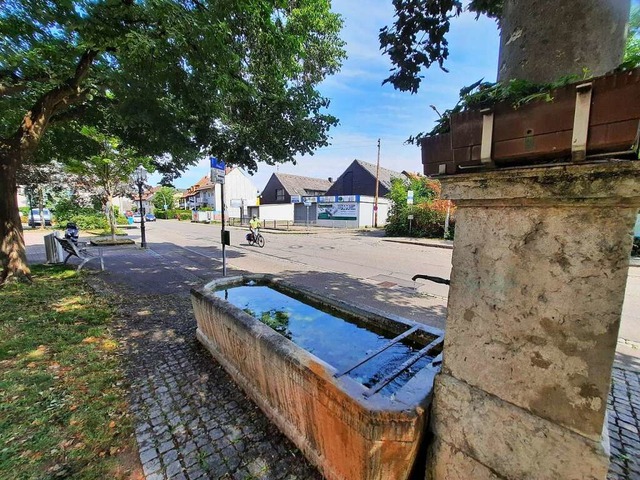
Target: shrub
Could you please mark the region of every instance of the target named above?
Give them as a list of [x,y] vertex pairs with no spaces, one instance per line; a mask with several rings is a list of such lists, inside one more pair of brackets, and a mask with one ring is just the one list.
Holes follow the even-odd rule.
[[[438,238],[443,238],[447,210],[450,214],[450,221],[449,236],[453,236],[453,214],[456,208],[448,201],[440,199],[441,187],[439,182],[425,177],[417,177],[405,182],[400,179],[393,179],[391,189],[388,196],[392,203],[385,230],[387,236],[404,236]],[[414,194],[414,205],[407,205],[408,190],[412,190]],[[414,215],[410,227],[409,215]]]
[[634,237],[633,245],[632,247],[632,251],[631,255],[634,256],[640,256],[640,237]]
[[192,212],[189,210],[184,210],[170,209],[166,211],[162,210],[156,210],[155,214],[157,219],[174,219],[187,220],[191,220],[192,216]]
[[191,220],[192,216],[192,212],[189,210],[170,209],[166,211],[158,211],[155,216],[160,219],[172,219],[187,220]]
[[57,223],[65,227],[67,222],[75,222],[79,229],[83,230],[92,229],[109,229],[109,222],[104,214],[91,211],[92,212],[72,214],[70,217],[64,218],[57,217]]

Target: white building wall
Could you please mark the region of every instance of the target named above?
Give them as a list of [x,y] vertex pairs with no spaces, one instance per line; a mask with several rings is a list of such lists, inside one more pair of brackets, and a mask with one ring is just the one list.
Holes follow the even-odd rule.
[[[360,200],[360,204],[359,227],[371,227],[375,224],[374,212],[375,198],[373,197],[361,196]],[[378,197],[378,217],[377,226],[382,227],[386,225],[390,208],[390,201],[386,198]]]
[[134,201],[129,198],[120,196],[117,196],[112,198],[113,205],[117,207],[120,213],[120,214],[124,215],[125,212],[133,210]]
[[28,207],[28,200],[25,194],[24,188],[20,187],[18,187],[17,192],[17,196],[18,208],[27,207]]
[[294,218],[294,204],[266,204],[259,206],[259,216],[260,220],[276,220],[289,221],[293,222]]
[[[225,203],[225,212],[227,217],[241,218],[241,214],[240,207],[231,205],[238,203],[244,206],[244,210],[243,217],[248,216],[247,207],[257,205],[257,194],[258,190],[247,174],[238,168],[233,168],[225,177],[224,191]],[[216,211],[219,212],[221,205],[221,192],[219,186],[216,189]]]

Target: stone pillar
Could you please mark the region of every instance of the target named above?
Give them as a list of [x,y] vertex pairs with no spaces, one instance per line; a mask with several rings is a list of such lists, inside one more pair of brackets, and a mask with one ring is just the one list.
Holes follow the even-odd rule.
[[589,76],[600,76],[617,68],[623,60],[631,0],[504,0],[501,18],[501,42],[499,56],[498,81],[503,82],[517,78],[537,83],[554,82],[567,75],[576,75],[581,79],[587,69]]
[[436,438],[429,451],[427,478],[440,480],[525,479],[605,479],[608,467],[608,447],[606,407],[632,243],[632,231],[640,202],[640,162],[618,162],[605,164],[507,170],[447,177],[443,182],[443,196],[457,203],[456,226],[442,373],[437,377],[431,425]]

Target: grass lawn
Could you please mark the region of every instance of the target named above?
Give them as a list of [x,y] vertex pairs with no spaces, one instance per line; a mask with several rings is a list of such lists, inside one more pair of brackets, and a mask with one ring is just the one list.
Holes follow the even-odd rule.
[[52,478],[95,479],[139,478],[140,474],[131,420],[127,412],[126,388],[119,348],[110,331],[114,313],[105,299],[95,296],[75,271],[65,267],[34,266],[32,270],[34,277],[34,285],[11,284],[0,290],[0,478],[45,479]]

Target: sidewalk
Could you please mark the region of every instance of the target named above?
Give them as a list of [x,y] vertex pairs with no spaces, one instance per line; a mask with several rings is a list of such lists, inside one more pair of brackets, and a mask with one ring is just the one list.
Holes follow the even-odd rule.
[[[190,304],[189,289],[220,275],[220,263],[214,259],[216,247],[203,249],[203,255],[169,244],[155,244],[147,251],[134,247],[104,248],[106,272],[86,277],[98,293],[109,296],[119,310],[120,322],[116,332],[125,348],[131,392],[130,405],[134,416],[141,463],[147,479],[226,479],[321,480],[321,476],[247,397],[195,339],[195,323]],[[640,443],[637,438],[640,427],[640,368],[616,362],[609,402],[609,428],[612,450],[610,480],[640,480]],[[44,261],[44,246],[34,245],[28,247],[30,262]]]

